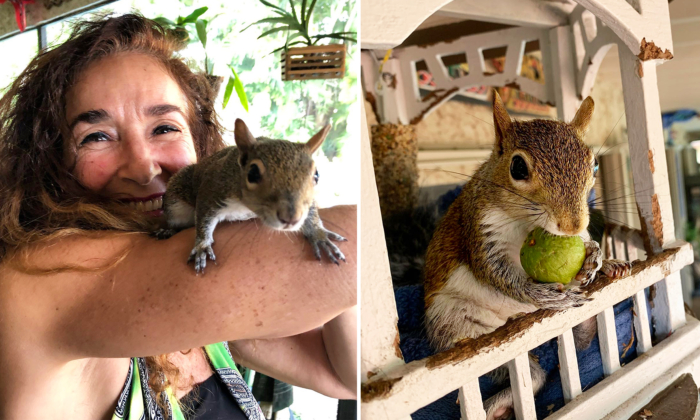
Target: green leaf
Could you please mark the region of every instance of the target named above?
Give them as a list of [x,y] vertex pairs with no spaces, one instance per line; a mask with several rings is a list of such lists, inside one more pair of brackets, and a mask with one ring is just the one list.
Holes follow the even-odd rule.
[[315,39],[314,44],[318,41],[324,38],[328,38],[335,39],[344,40],[353,42],[357,43],[357,39],[338,33],[335,34],[330,34],[314,36]]
[[264,32],[256,39],[260,39],[268,35],[278,32],[291,29],[290,28],[290,26],[284,26],[280,27],[277,27]]
[[207,38],[207,33],[206,29],[208,21],[204,20],[197,20],[195,24],[196,26],[197,34],[204,48],[206,48]]
[[178,16],[177,21],[176,19],[176,24],[177,26],[181,26],[184,25],[184,18],[182,16]]
[[177,25],[172,21],[164,17],[159,17],[152,19],[162,26],[167,27],[165,28],[170,27]]
[[[295,39],[300,37],[304,37],[304,34],[300,32],[295,32],[294,34],[288,37],[286,41],[288,46],[290,45],[289,42]],[[298,42],[300,42],[299,40]]]
[[311,4],[308,10],[306,17],[305,27],[308,28],[309,23],[311,18],[312,13],[316,4],[316,0],[312,0]]
[[297,23],[290,14],[285,17],[274,17],[262,19],[256,22],[252,23],[246,27],[240,32],[242,32],[254,25],[266,23],[281,23],[289,25],[293,25]]
[[293,0],[289,0],[291,7],[292,12],[292,16],[293,16],[295,20],[299,21],[299,20],[296,13],[295,6]]
[[266,6],[271,8],[274,10],[283,11],[281,12],[286,12],[285,10],[269,2],[264,0],[260,0],[260,2]]
[[312,36],[312,38],[321,38],[338,35],[356,35],[356,32],[352,31],[347,31],[349,32],[335,32],[337,33],[324,34]]
[[274,50],[267,55],[269,55],[273,54],[281,50],[286,49],[287,49],[296,45],[306,45],[308,44],[304,41],[295,41],[295,42],[287,44],[287,45],[280,47]]
[[242,106],[243,106],[247,113],[249,109],[247,97],[242,83],[233,66],[229,65],[230,68],[235,78],[234,83],[234,87],[236,91]]
[[305,19],[305,11],[307,3],[307,0],[302,0],[301,8],[300,12],[301,18],[301,24],[304,25],[306,24]]
[[234,78],[230,76],[225,89],[223,100],[222,108],[225,109],[227,105],[234,87]]
[[203,7],[198,9],[197,9],[189,15],[183,19],[183,23],[195,23],[199,17],[200,16],[205,13],[208,9],[208,7]]

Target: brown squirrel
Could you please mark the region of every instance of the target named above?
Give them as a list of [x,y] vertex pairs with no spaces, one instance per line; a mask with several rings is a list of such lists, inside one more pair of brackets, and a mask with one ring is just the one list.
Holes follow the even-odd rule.
[[[594,103],[590,97],[585,99],[571,123],[546,120],[512,121],[495,89],[493,100],[495,143],[491,157],[479,168],[439,223],[426,253],[425,280],[426,330],[432,345],[438,350],[445,350],[464,338],[475,338],[494,331],[512,317],[522,313],[529,313],[541,308],[559,310],[580,306],[588,300],[581,289],[591,283],[599,270],[608,276],[616,278],[630,274],[630,263],[616,260],[603,261],[599,244],[591,240],[586,229],[589,222],[588,198],[599,166],[595,156],[582,140],[592,117]],[[555,235],[582,236],[586,249],[586,258],[582,268],[569,285],[536,282],[526,274],[520,263],[519,252],[527,234],[537,226]],[[487,419],[508,418],[512,413],[512,394],[510,387],[486,401]],[[577,348],[587,348],[595,334],[595,317],[575,329]],[[538,363],[531,358],[531,371],[535,393],[542,387],[546,375]],[[497,379],[505,380],[508,371],[502,367],[494,372]]]
[[227,147],[195,164],[190,165],[177,172],[169,181],[163,200],[164,211],[168,227],[157,232],[156,236],[161,239],[168,238],[180,230],[194,226],[196,231],[195,244],[187,262],[194,261],[197,274],[205,270],[207,258],[215,262],[215,255],[212,249],[214,230],[219,222],[225,220],[232,221],[245,220],[257,217],[266,225],[276,230],[293,231],[300,230],[310,243],[317,259],[321,260],[321,249],[335,265],[346,258],[332,240],[345,242],[345,238],[324,228],[314,198],[314,188],[320,178],[311,155],[322,145],[330,129],[328,124],[305,144],[253,136],[243,121],[237,118],[234,131],[236,146]]

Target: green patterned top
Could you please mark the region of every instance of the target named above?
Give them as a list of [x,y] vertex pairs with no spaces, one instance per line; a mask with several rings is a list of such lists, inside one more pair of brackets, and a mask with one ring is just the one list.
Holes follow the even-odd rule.
[[[148,371],[144,358],[132,358],[124,387],[118,401],[112,420],[186,420],[171,389],[166,389],[167,399],[167,412],[163,412],[157,405],[153,391],[148,387]],[[263,414],[249,387],[241,376],[236,367],[226,341],[205,346],[205,352],[209,361],[219,378],[223,382],[241,409],[249,420],[264,420]]]

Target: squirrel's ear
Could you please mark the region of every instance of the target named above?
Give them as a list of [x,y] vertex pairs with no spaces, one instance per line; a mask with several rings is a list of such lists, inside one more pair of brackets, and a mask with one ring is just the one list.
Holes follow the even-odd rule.
[[245,123],[240,119],[236,119],[235,124],[234,132],[234,136],[237,147],[243,151],[245,151],[251,147],[252,145],[256,143],[256,139],[249,130]]
[[584,100],[570,124],[579,134],[580,137],[583,137],[587,130],[589,126],[592,116],[594,109],[594,103],[593,99],[589,96]]
[[312,155],[322,144],[331,128],[330,123],[324,127],[309,140],[306,144],[306,146]]
[[496,137],[495,148],[500,154],[503,153],[503,143],[506,131],[508,130],[512,123],[512,121],[497,91],[494,89],[492,90],[493,104],[494,128]]

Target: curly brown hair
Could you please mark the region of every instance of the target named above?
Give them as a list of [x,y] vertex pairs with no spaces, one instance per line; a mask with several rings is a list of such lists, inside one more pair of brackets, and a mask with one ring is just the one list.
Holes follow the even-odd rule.
[[[172,32],[154,21],[133,13],[117,17],[101,16],[95,20],[76,23],[68,40],[59,46],[39,54],[15,80],[0,101],[0,262],[11,260],[29,245],[73,234],[88,235],[102,231],[143,232],[150,229],[147,219],[124,206],[95,195],[80,184],[74,176],[66,158],[66,141],[70,139],[65,113],[67,92],[87,67],[103,58],[122,53],[140,53],[155,58],[178,84],[188,101],[188,121],[198,159],[205,157],[224,147],[221,128],[214,110],[215,93],[205,75],[194,73],[176,53],[184,46]],[[150,384],[162,405],[163,390],[169,386],[175,388],[179,375],[178,369],[163,355],[146,358],[151,371]],[[52,272],[81,268],[71,266],[48,270]],[[27,272],[35,272],[19,264]]]

